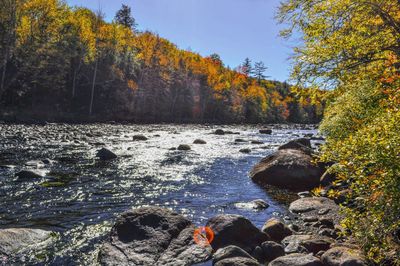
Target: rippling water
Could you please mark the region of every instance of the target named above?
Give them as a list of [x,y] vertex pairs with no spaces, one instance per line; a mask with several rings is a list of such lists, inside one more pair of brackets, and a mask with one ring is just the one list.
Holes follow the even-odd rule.
[[[220,127],[199,125],[114,125],[108,124],[78,125],[51,124],[43,126],[8,125],[0,125],[0,165],[16,166],[10,168],[0,167],[0,227],[30,227],[56,231],[59,235],[59,239],[46,256],[48,264],[89,264],[95,260],[96,250],[106,235],[117,215],[131,208],[148,205],[158,205],[173,209],[183,214],[199,225],[204,225],[209,217],[222,213],[232,213],[247,216],[256,226],[261,226],[272,215],[285,215],[287,211],[284,200],[289,195],[286,191],[273,190],[267,191],[252,183],[248,176],[250,168],[263,157],[271,153],[280,145],[292,139],[317,132],[310,127],[274,125],[272,135],[261,135],[256,126],[224,126],[223,129],[241,133],[238,135],[215,135],[210,133]],[[17,171],[30,168],[39,169],[46,173],[46,178],[36,180],[20,181],[14,176]],[[95,158],[96,151],[102,147],[106,147],[118,154],[118,159],[106,163]],[[240,203],[245,203],[255,199],[263,199],[271,205],[268,209],[260,211],[244,208]],[[181,144],[190,144],[193,150],[187,151],[169,150]],[[142,134],[148,137],[148,141],[132,141],[132,135]],[[248,141],[257,139],[265,144],[235,143],[238,138]],[[55,161],[50,164],[43,164],[31,160],[42,160],[48,158]],[[205,140],[206,145],[192,144],[198,138]],[[243,154],[238,151],[244,148],[251,148],[251,154]]]

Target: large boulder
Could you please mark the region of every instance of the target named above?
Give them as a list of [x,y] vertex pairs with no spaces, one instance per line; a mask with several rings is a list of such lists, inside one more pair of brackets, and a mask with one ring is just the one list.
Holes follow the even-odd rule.
[[264,185],[271,185],[283,188],[299,191],[311,189],[319,185],[320,177],[323,172],[323,169],[312,161],[314,159],[309,155],[300,150],[290,149],[282,149],[284,150],[279,150],[273,154],[262,159],[259,163],[255,165],[250,173],[250,176],[254,182]]
[[214,264],[214,266],[261,266],[261,264],[260,264],[254,259],[242,257],[235,257],[231,258],[228,258],[220,261]]
[[329,249],[331,244],[334,243],[334,240],[328,237],[315,235],[292,235],[287,237],[282,240],[282,244],[286,247],[285,248],[286,253],[290,253],[292,251],[301,250],[301,247],[305,248],[307,251],[316,254],[320,251],[324,251]]
[[279,147],[278,150],[293,149],[302,151],[308,154],[311,154],[312,152],[311,143],[309,139],[305,138],[301,138],[299,139],[293,140]]
[[249,254],[245,251],[237,246],[230,245],[223,248],[218,249],[213,256],[213,264],[215,264],[220,261],[231,258],[239,257],[253,259],[254,261],[254,258]]
[[273,241],[279,242],[286,237],[292,235],[292,231],[282,222],[278,219],[276,218],[270,218],[264,225],[262,229],[262,231],[270,236]]
[[317,258],[309,254],[305,254],[293,253],[295,254],[291,254],[281,257],[280,257],[274,260],[267,265],[271,266],[323,266],[323,263]]
[[334,247],[332,248],[327,251],[322,255],[321,259],[324,264],[328,266],[366,266],[367,264],[360,251],[358,250],[353,249],[345,247]]
[[278,257],[284,256],[285,254],[283,245],[277,243],[273,241],[267,241],[263,243],[262,244],[261,246],[263,254],[263,259],[266,261],[271,261]]
[[10,228],[6,229],[0,229],[0,255],[11,260],[17,258],[23,257],[25,253],[29,253],[33,251],[39,251],[44,249],[54,241],[53,232],[39,229],[19,228]]
[[169,210],[157,207],[145,207],[129,211],[121,215],[117,220],[111,231],[109,238],[102,246],[99,253],[99,261],[101,265],[190,265],[206,261],[211,258],[211,247],[199,245],[194,242],[193,236],[195,228],[190,221],[183,216]]
[[266,241],[270,240],[267,234],[262,232],[247,219],[243,216],[230,214],[221,214],[209,219],[206,226],[210,227],[214,233],[214,240],[210,243],[214,250],[225,247],[231,245],[237,246],[250,253],[254,250],[255,247]]

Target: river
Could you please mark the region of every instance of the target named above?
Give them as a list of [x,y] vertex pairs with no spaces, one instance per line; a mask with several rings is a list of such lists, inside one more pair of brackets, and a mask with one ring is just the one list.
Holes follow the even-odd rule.
[[[248,125],[222,126],[202,125],[131,125],[107,124],[77,125],[58,124],[36,125],[0,125],[0,228],[19,227],[39,228],[58,232],[58,240],[44,256],[48,265],[88,265],[95,261],[97,248],[106,236],[118,214],[131,208],[149,205],[157,205],[173,209],[189,218],[198,225],[204,225],[209,217],[222,213],[231,213],[243,215],[260,227],[272,215],[287,216],[287,200],[293,195],[285,191],[261,188],[249,180],[248,173],[253,165],[265,156],[271,153],[280,145],[292,139],[317,132],[313,126],[287,125],[270,125],[273,131],[271,135],[257,133],[260,127]],[[19,180],[14,175],[21,170],[33,168],[42,171],[46,177],[32,180]],[[107,147],[118,155],[117,159],[104,162],[95,158],[96,151],[102,147]],[[263,199],[271,206],[265,210],[254,210],[243,204],[255,199]],[[219,135],[211,134],[219,127],[240,134]],[[148,141],[132,141],[132,135],[142,134],[148,137]],[[190,144],[191,151],[170,150],[182,144]],[[204,139],[208,144],[193,144],[194,139]],[[246,154],[238,151],[244,148],[250,148],[252,153]],[[264,144],[250,144],[252,140],[260,141]],[[234,141],[240,138],[245,142]],[[45,163],[41,162],[45,159],[50,159]]]

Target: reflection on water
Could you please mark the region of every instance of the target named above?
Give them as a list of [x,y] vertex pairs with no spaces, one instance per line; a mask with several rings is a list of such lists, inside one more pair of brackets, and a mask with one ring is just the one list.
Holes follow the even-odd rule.
[[[252,183],[247,174],[252,166],[264,156],[269,154],[278,146],[291,139],[315,132],[312,128],[304,129],[298,126],[275,126],[272,135],[259,134],[255,126],[223,126],[224,129],[240,133],[240,135],[218,135],[210,134],[218,127],[198,125],[114,125],[107,124],[89,125],[76,125],[50,124],[45,126],[0,125],[0,169],[0,227],[32,227],[53,230],[60,233],[60,239],[51,251],[48,259],[50,264],[87,264],[94,260],[96,249],[109,230],[116,216],[127,209],[148,205],[158,205],[173,209],[183,214],[200,226],[205,224],[208,218],[221,213],[231,213],[244,215],[259,227],[272,215],[286,215],[286,206],[280,197],[289,193],[272,189],[265,190]],[[38,168],[47,172],[46,177],[32,180],[18,181],[14,174],[22,169]],[[261,211],[237,207],[236,203],[247,202],[255,199],[264,199],[271,207]],[[118,155],[118,159],[106,162],[95,159],[96,150],[106,146]],[[142,134],[149,138],[147,141],[132,141],[132,135]],[[182,144],[190,144],[191,151],[170,150]],[[195,139],[204,139],[208,144],[192,144]],[[238,151],[244,148],[251,148],[251,154],[243,154]],[[262,141],[264,144],[251,144],[251,140]],[[234,142],[239,137],[247,142]],[[46,159],[51,159],[44,163],[36,161]]]

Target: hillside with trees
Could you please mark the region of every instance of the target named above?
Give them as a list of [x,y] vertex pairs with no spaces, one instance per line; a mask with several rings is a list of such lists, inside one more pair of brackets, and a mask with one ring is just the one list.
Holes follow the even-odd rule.
[[5,0],[0,16],[0,57],[1,61],[0,106],[1,119],[11,121],[65,121],[70,122],[105,121],[154,122],[202,122],[235,123],[282,122],[315,123],[321,119],[326,92],[311,93],[311,90],[302,89],[300,94],[287,83],[267,80],[266,72],[267,68],[263,62],[253,63],[247,58],[241,67],[234,69],[227,68],[216,53],[205,58],[194,52],[183,50],[167,40],[150,32],[141,32],[137,30],[135,21],[128,6],[122,6],[111,23],[105,22],[100,11],[96,13],[81,7],[70,7],[60,0]]

